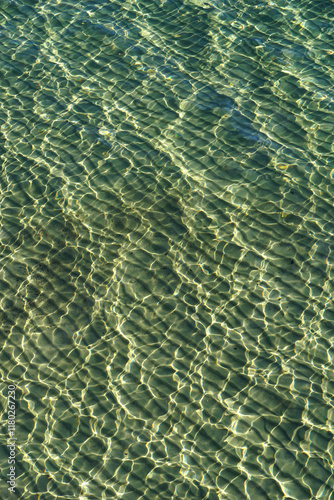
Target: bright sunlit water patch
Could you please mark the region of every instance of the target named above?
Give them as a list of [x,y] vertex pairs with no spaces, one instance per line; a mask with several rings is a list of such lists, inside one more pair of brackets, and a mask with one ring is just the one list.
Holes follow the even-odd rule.
[[[333,216],[334,36],[333,2],[254,1],[168,0],[107,1],[20,0],[0,2],[0,317],[3,423],[5,427],[7,385],[16,384],[16,494],[22,499],[223,500],[334,500],[333,463],[334,318],[333,299],[334,229]],[[7,498],[8,451],[4,440],[1,455],[1,498]]]

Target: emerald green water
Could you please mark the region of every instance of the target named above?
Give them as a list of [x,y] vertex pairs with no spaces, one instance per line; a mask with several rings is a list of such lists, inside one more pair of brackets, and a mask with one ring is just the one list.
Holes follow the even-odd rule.
[[334,322],[333,293],[334,242],[333,237],[334,16],[332,2],[255,1],[150,0],[122,1],[4,0],[0,6],[0,353],[2,426],[0,499],[14,497],[8,490],[7,403],[8,384],[16,385],[16,497],[24,499],[221,500],[334,500],[333,459]]

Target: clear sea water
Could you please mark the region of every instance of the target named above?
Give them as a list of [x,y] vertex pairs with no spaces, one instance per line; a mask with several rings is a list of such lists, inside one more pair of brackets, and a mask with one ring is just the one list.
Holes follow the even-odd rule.
[[334,309],[333,304],[334,220],[334,5],[332,1],[116,0],[71,1],[59,0],[3,0],[0,5],[0,353],[2,421],[0,498],[9,498],[6,481],[8,466],[6,399],[8,384],[17,385],[16,430],[17,441],[16,496],[23,499],[222,500],[334,500],[334,408]]

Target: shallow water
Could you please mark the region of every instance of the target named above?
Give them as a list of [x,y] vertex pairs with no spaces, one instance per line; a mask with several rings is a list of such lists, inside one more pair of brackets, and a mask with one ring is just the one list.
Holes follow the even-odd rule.
[[[333,388],[333,266],[334,262],[333,155],[334,94],[333,87],[334,35],[332,2],[291,2],[138,0],[134,2],[17,0],[0,3],[1,266],[0,273],[2,403],[5,412],[8,383],[17,385],[16,432],[17,437],[16,494],[22,499],[223,500],[333,500]],[[0,496],[7,499],[8,452],[5,440],[1,452]]]

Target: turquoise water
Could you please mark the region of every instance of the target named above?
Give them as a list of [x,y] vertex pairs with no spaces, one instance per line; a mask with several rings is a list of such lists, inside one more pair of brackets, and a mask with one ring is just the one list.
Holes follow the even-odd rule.
[[0,308],[3,443],[0,456],[2,475],[0,498],[8,498],[7,398],[8,384],[16,385],[16,496],[23,499],[222,500],[334,500],[333,459],[334,320],[333,297],[334,232],[333,213],[334,35],[333,2],[251,1],[110,1],[16,0],[0,4]]

